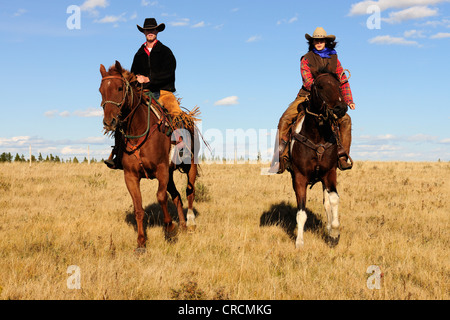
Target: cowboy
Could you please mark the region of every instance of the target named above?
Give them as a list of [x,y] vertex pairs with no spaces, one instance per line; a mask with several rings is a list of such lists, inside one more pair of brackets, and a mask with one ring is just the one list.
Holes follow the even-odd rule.
[[164,31],[165,27],[165,23],[158,24],[154,18],[146,18],[143,27],[137,26],[138,30],[144,34],[146,38],[146,42],[141,46],[135,55],[132,65],[131,70],[137,77],[138,82],[143,84],[144,89],[150,90],[155,98],[159,99],[164,106],[174,118],[181,114],[181,110],[177,100],[174,95],[175,90],[175,78],[176,60],[171,50],[160,42],[157,38],[158,33]]
[[[299,121],[304,115],[303,113],[309,97],[311,88],[314,82],[314,78],[320,69],[329,71],[337,75],[341,82],[340,90],[347,105],[353,110],[355,109],[355,103],[353,102],[352,93],[346,75],[334,49],[336,44],[334,35],[328,35],[323,28],[319,27],[314,30],[313,37],[306,33],[304,37],[308,40],[309,50],[305,55],[301,57],[301,73],[303,84],[296,98],[288,107],[279,120],[278,129],[277,142],[270,170],[270,172],[280,174],[284,172],[289,158],[289,149],[287,146],[290,136],[291,126],[295,122],[299,116]],[[350,151],[351,137],[351,117],[346,113],[343,117],[338,120],[339,132],[341,143],[343,148],[338,148],[338,167],[342,170],[351,169],[352,166],[348,159]]]
[[[160,42],[157,38],[158,33],[164,31],[165,27],[164,23],[158,24],[154,18],[146,18],[142,27],[137,25],[138,30],[144,34],[146,38],[146,42],[139,48],[134,57],[131,69],[131,72],[136,75],[137,81],[142,84],[144,91],[150,91],[155,99],[158,99],[161,104],[166,108],[172,118],[173,123],[179,122],[178,118],[182,114],[178,101],[174,95],[175,90],[175,78],[176,60],[171,50]],[[121,153],[114,147],[112,154],[105,162],[107,166],[113,169],[121,169],[121,161],[118,157],[112,158],[114,154]],[[120,141],[120,133],[116,132],[115,137],[116,147]]]

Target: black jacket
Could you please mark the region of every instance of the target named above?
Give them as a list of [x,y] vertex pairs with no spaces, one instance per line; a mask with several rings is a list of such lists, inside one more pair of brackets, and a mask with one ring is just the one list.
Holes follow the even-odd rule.
[[172,52],[169,48],[158,41],[152,49],[149,57],[145,51],[145,44],[142,45],[134,56],[131,72],[137,75],[141,75],[146,76],[150,79],[150,83],[144,85],[144,88],[154,91],[164,90],[172,92],[176,91],[175,86],[175,78],[176,60]]

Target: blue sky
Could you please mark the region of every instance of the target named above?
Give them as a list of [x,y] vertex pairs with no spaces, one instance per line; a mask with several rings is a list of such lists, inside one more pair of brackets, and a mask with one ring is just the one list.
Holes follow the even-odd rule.
[[[337,37],[337,50],[340,61],[351,73],[350,83],[357,109],[349,112],[353,121],[353,141],[351,153],[354,160],[412,161],[450,161],[450,105],[449,101],[450,1],[440,0],[357,1],[241,0],[214,1],[208,0],[112,0],[26,1],[17,0],[0,2],[0,28],[1,100],[0,151],[27,155],[30,144],[34,155],[51,153],[65,159],[86,156],[88,145],[91,157],[99,159],[108,157],[112,140],[103,136],[99,69],[101,63],[109,67],[118,59],[126,69],[131,68],[133,56],[145,39],[135,26],[143,24],[145,18],[154,17],[167,28],[157,38],[171,48],[177,59],[176,83],[177,93],[186,108],[200,107],[202,120],[201,127],[204,136],[210,143],[216,156],[233,158],[235,145],[239,155],[254,157],[259,150],[266,160],[271,157],[278,119],[287,106],[295,97],[301,85],[299,61],[307,49],[305,33],[311,34],[318,25]],[[76,19],[71,5],[81,10]]]

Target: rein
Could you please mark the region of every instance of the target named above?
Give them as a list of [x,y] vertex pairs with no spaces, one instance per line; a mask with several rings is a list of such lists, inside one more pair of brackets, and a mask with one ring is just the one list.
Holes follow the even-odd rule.
[[[323,99],[319,91],[318,90],[316,85],[314,85],[313,90],[318,99],[322,101],[321,108],[325,110],[325,114],[317,114],[312,112],[306,107],[305,109],[306,113],[307,113],[313,116],[318,119],[320,127],[321,126],[327,121],[330,120],[334,121],[338,119],[338,118],[332,111],[332,110],[327,108],[327,104],[325,100],[326,99]],[[318,75],[315,79],[316,82],[320,77],[321,77],[329,74],[323,73]],[[346,69],[348,71],[346,68],[343,72],[344,74]]]
[[[308,138],[300,133],[293,133],[293,138],[307,147],[315,151],[317,156],[318,161],[321,162],[324,154],[326,150],[336,145],[339,147],[341,145],[339,135],[337,131],[337,127],[336,122],[338,118],[332,111],[331,109],[327,108],[327,104],[320,94],[318,87],[314,85],[312,92],[315,95],[317,99],[322,101],[319,113],[315,113],[309,110],[309,108],[312,102],[309,98],[310,104],[305,108],[305,112],[313,117],[318,121],[318,126],[323,126],[326,122],[330,125],[332,133],[325,143],[321,143],[317,144],[312,141]],[[318,178],[318,173],[320,168],[318,163],[315,168],[316,173],[314,178],[311,182],[311,187],[320,180]],[[321,74],[315,78],[316,80],[322,76],[327,74]]]
[[[150,92],[150,100],[147,104],[148,111],[147,112],[147,127],[144,133],[136,136],[130,135],[125,133],[124,129],[120,127],[119,130],[124,138],[126,147],[124,151],[131,155],[134,155],[138,161],[147,179],[150,179],[144,167],[140,154],[140,149],[144,144],[150,135],[152,135],[159,126],[166,121],[162,107]],[[104,101],[101,105],[103,109],[107,103],[109,103],[114,105],[119,108],[119,118],[125,104],[129,90],[131,93],[131,106],[132,110],[130,112],[125,118],[120,120],[120,124],[124,122],[137,111],[137,108],[141,105],[143,89],[141,92],[138,103],[134,107],[134,91],[129,81],[122,76],[107,76],[102,78],[102,82],[108,79],[117,79],[122,81],[125,85],[125,91],[121,102],[111,101],[110,100]],[[151,112],[154,112],[158,119],[158,122],[150,129]],[[152,98],[156,101],[161,111],[162,116],[160,117],[152,105]],[[138,139],[135,145],[129,140]]]
[[[131,93],[131,106],[135,105],[134,104],[134,94],[130,82],[121,76],[109,76],[102,78],[102,81],[109,79],[117,79],[122,81],[126,85],[125,90],[122,101],[120,103],[118,102],[107,100],[109,101],[105,101],[101,104],[102,108],[108,103],[115,105],[119,108],[119,117],[127,97],[128,91],[132,92]],[[141,138],[145,136],[149,133],[150,129],[150,111],[151,113],[150,103],[147,104],[148,111],[147,124],[147,128],[144,133],[136,136],[129,135],[125,133],[123,129],[119,129],[123,136],[128,139],[137,139]],[[142,89],[139,101],[136,105],[132,110],[124,119],[120,120],[123,124],[129,117],[135,113],[141,102],[142,98]]]

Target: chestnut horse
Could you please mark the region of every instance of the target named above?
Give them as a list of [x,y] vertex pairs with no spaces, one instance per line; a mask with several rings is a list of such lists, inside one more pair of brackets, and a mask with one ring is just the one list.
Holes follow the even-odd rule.
[[309,101],[304,108],[305,114],[303,118],[296,126],[291,145],[291,161],[290,170],[297,203],[297,215],[296,219],[298,228],[296,243],[297,249],[304,245],[303,234],[304,227],[307,217],[305,208],[306,204],[306,193],[308,184],[312,186],[318,181],[322,182],[323,194],[323,201],[327,217],[328,241],[331,247],[337,245],[340,238],[338,213],[339,197],[336,187],[337,183],[337,150],[339,141],[336,120],[345,115],[348,108],[340,92],[340,82],[336,75],[325,72],[317,75],[311,90]]
[[[181,228],[195,229],[195,216],[193,210],[193,204],[195,192],[195,181],[197,174],[198,132],[191,132],[189,137],[183,135],[184,141],[194,153],[190,153],[188,159],[176,165],[168,158],[171,151],[171,138],[166,133],[166,119],[163,112],[157,112],[161,109],[153,99],[151,105],[137,83],[134,75],[121,67],[120,63],[116,61],[115,65],[110,67],[108,72],[102,64],[99,69],[102,76],[101,85],[99,90],[102,96],[102,105],[104,113],[103,124],[106,132],[112,132],[119,129],[124,137],[125,151],[122,158],[122,162],[126,186],[132,198],[137,226],[137,236],[138,248],[144,250],[146,241],[144,226],[143,222],[145,213],[142,204],[142,198],[140,188],[140,179],[146,178],[158,180],[157,200],[161,206],[164,216],[164,230],[167,241],[177,236],[178,224],[172,220],[168,210],[168,199],[167,192],[169,192],[177,211]],[[180,169],[187,174],[188,182],[186,192],[188,202],[187,223],[183,211],[183,206],[180,195],[173,181],[173,174],[176,169]]]

